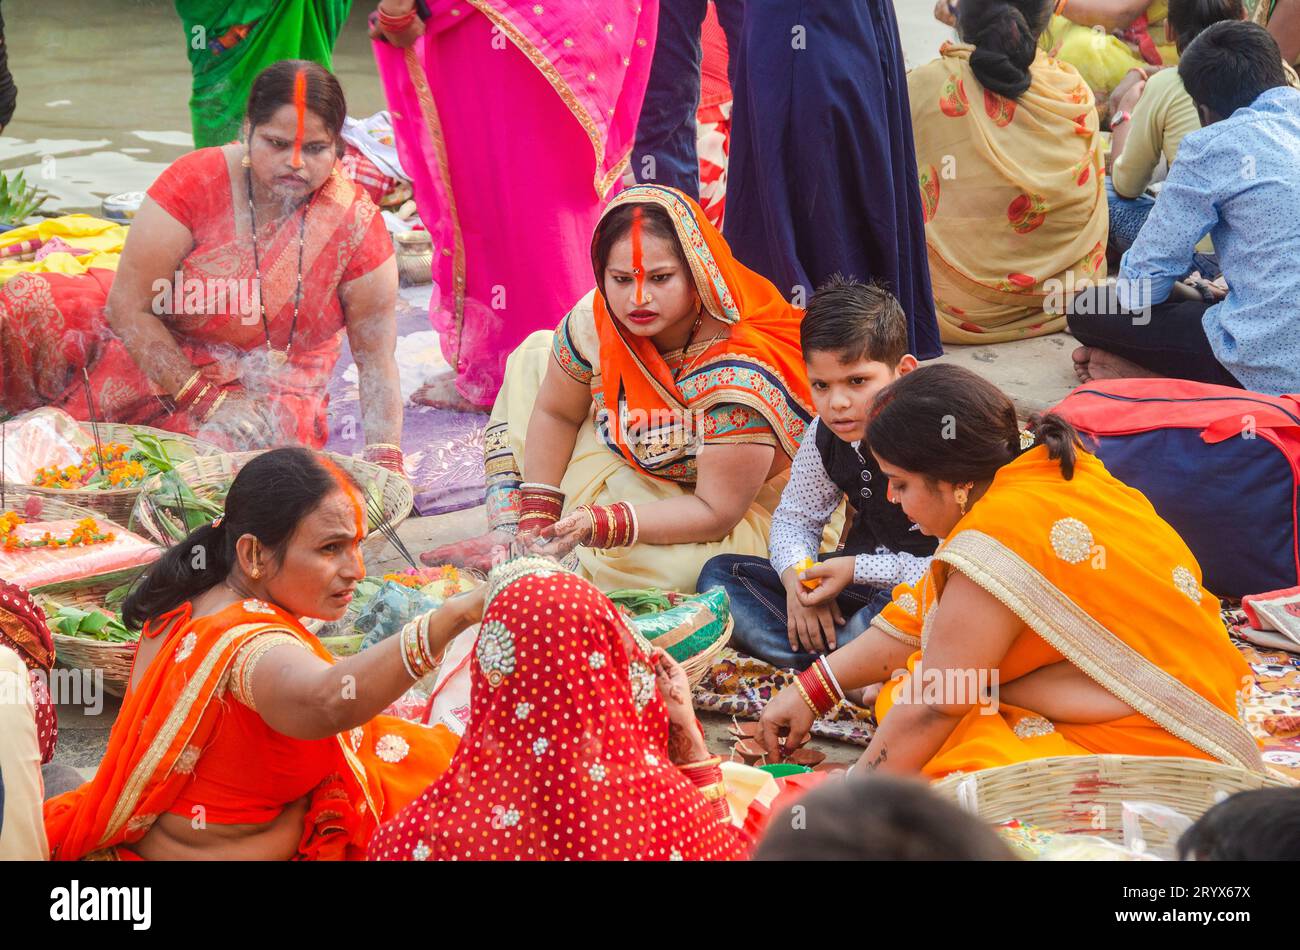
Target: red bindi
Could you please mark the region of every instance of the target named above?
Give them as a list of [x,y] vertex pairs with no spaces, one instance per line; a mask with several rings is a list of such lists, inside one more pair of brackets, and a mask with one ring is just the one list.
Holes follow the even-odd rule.
[[296,114],[296,131],[291,161],[292,167],[297,168],[302,167],[301,151],[305,130],[306,90],[306,77],[305,70],[299,69],[295,75],[294,92],[294,103]]
[[631,225],[631,236],[633,273],[636,283],[636,302],[642,302],[644,298],[644,289],[645,273],[642,256],[642,211],[641,207],[635,207],[633,213]]

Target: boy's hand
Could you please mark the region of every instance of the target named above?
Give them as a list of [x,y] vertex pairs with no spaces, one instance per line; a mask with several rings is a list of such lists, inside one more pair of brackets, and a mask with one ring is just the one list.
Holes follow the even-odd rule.
[[835,629],[837,625],[843,625],[845,621],[834,598],[827,604],[808,606],[801,599],[807,592],[800,583],[799,571],[792,567],[783,572],[782,581],[787,593],[787,628],[789,644],[792,651],[823,653],[833,651],[836,647]]
[[822,583],[810,591],[800,583],[798,593],[801,604],[806,607],[816,607],[834,603],[843,590],[853,582],[855,563],[855,558],[851,556],[841,556],[819,562],[802,572],[801,579],[820,579]]

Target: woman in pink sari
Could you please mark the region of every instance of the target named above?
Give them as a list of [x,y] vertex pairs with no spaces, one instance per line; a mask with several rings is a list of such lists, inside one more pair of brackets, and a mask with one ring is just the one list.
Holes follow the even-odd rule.
[[589,236],[607,199],[617,190],[629,156],[652,57],[659,0],[610,3],[602,0],[383,0],[372,20],[376,57],[392,116],[402,166],[412,178],[417,206],[433,238],[435,294],[429,311],[451,371],[430,380],[414,399],[430,405],[488,412],[500,387],[507,356],[533,331],[553,328],[590,286]]

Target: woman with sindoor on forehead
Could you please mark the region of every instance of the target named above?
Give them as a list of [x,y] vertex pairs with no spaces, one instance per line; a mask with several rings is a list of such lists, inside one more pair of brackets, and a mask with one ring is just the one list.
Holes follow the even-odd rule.
[[194,531],[155,562],[133,586],[123,606],[123,622],[143,630],[127,691],[94,780],[45,804],[51,858],[58,860],[340,860],[361,858],[377,825],[396,814],[446,769],[459,740],[442,725],[429,728],[379,713],[435,668],[450,641],[482,616],[483,588],[468,591],[406,625],[400,633],[354,656],[336,660],[298,618],[341,619],[365,570],[359,546],[366,529],[361,489],[327,456],[293,446],[262,453],[243,465],[230,488],[223,517]]
[[391,241],[375,204],[340,169],[346,103],[337,79],[315,63],[283,60],[260,73],[249,95],[245,141],[193,151],[177,160],[155,181],[132,224],[117,271],[94,269],[81,275],[35,274],[15,276],[0,291],[0,407],[12,413],[54,404],[83,419],[88,414],[81,372],[86,368],[99,419],[144,424],[195,435],[235,449],[297,443],[319,448],[327,441],[327,382],[347,332],[360,375],[361,412],[369,459],[399,471],[402,412],[395,356],[396,269]]
[[490,535],[426,552],[427,563],[450,561],[481,565],[518,535],[545,538],[545,553],[558,555],[576,548],[580,571],[603,590],[650,586],[692,592],[704,562],[718,553],[765,554],[770,523],[793,455],[812,416],[810,391],[799,348],[800,311],[790,305],[770,282],[741,264],[695,202],[673,188],[643,184],[622,192],[606,209],[592,239],[592,260],[596,285],[552,331],[535,333],[512,355],[485,437]]

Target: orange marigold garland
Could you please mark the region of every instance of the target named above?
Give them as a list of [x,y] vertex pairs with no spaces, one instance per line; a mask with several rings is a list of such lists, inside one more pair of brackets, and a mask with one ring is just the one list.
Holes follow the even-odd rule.
[[17,527],[27,521],[15,512],[4,512],[0,517],[0,548],[6,551],[45,547],[71,547],[84,546],[115,541],[117,535],[113,532],[101,532],[96,521],[91,518],[80,519],[68,538],[54,538],[49,531],[44,532],[41,538],[34,540],[18,540]]

